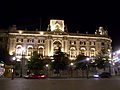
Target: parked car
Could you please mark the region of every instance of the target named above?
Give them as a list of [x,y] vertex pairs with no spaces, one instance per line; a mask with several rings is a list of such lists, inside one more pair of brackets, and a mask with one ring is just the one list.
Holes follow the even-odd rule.
[[102,78],[109,78],[113,76],[108,72],[104,72],[99,75],[101,79]]
[[36,74],[32,73],[28,75],[23,76],[25,77],[23,78],[30,79],[42,79],[46,78],[46,75],[44,74]]
[[93,75],[93,78],[99,78],[100,77],[98,73],[97,73]]

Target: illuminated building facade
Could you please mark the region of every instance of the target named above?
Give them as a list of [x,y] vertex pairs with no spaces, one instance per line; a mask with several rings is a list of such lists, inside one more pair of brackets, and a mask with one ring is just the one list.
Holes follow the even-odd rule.
[[23,54],[25,55],[25,58],[29,59],[31,56],[33,52],[33,51],[37,50],[40,55],[41,53],[44,57],[48,56],[52,57],[57,49],[60,47],[63,52],[65,52],[70,55],[69,59],[74,60],[79,54],[83,54],[86,56],[90,56],[90,57],[98,55],[100,52],[101,54],[101,50],[104,49],[108,52],[107,53],[106,55],[110,55],[112,51],[112,49],[111,45],[112,41],[108,34],[107,30],[104,30],[103,27],[99,27],[99,29],[95,31],[95,34],[83,34],[76,32],[78,33],[69,33],[65,25],[64,24],[64,20],[57,20],[51,19],[50,22],[46,31],[35,31],[17,30],[15,25],[11,28],[10,28],[8,36],[8,44],[9,54],[11,55],[15,54],[15,55],[17,59],[21,59]]

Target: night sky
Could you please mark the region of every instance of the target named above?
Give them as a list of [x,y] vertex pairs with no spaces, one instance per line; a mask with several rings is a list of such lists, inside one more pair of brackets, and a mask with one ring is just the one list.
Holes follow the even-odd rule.
[[41,22],[42,30],[46,30],[50,19],[64,19],[67,26],[69,32],[73,32],[80,31],[78,32],[83,33],[87,32],[90,33],[94,33],[96,29],[98,29],[99,26],[103,26],[109,32],[109,36],[113,39],[112,47],[113,45],[113,50],[116,50],[120,48],[120,41],[119,43],[120,37],[120,27],[119,29],[120,23],[120,7],[119,2],[113,2],[109,0],[110,1],[102,0],[95,0],[97,1],[89,0],[81,0],[77,1],[69,0],[53,0],[55,1],[49,0],[50,1],[44,0],[31,0],[33,1],[27,0],[12,0],[4,1],[6,0],[1,0],[0,3],[0,28],[7,28],[11,25],[16,24],[19,29],[25,29],[25,28],[29,29],[34,30],[37,28],[39,28]]

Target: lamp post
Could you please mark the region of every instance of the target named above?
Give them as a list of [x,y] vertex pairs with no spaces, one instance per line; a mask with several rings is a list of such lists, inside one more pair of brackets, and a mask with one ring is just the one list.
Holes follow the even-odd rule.
[[87,63],[86,64],[87,69],[86,74],[88,80],[89,78],[89,64],[90,58],[86,58]]
[[25,48],[22,48],[21,51],[22,52],[21,55],[22,53],[21,62],[20,73],[20,77],[24,76],[23,75],[24,62],[23,62],[25,58],[25,56],[24,58],[25,54],[24,56]]
[[44,65],[46,66],[47,74],[47,78],[48,76],[48,69],[49,65],[48,64]]
[[74,63],[70,63],[71,75],[72,78],[73,76],[73,67]]
[[12,81],[14,79],[15,67],[16,57],[13,57],[12,59],[13,63],[12,72],[12,79],[11,77]]

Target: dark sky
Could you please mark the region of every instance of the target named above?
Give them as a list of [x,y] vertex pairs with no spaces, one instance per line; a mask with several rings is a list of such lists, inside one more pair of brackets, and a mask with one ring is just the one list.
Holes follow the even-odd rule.
[[115,0],[114,1],[100,0],[92,1],[94,0],[81,0],[77,1],[73,0],[53,0],[55,1],[49,0],[31,0],[33,1],[27,0],[12,0],[4,1],[6,0],[1,0],[0,3],[0,12],[1,10],[0,17],[0,28],[6,28],[11,25],[16,24],[18,28],[22,29],[26,28],[31,29],[39,28],[40,20],[41,18],[42,28],[44,30],[46,30],[48,24],[50,19],[63,19],[65,20],[65,24],[68,26],[69,32],[74,32],[78,31],[82,33],[85,33],[86,31],[89,33],[94,33],[96,29],[98,29],[99,26],[103,26],[104,28],[108,30],[109,34],[113,40],[113,44],[112,42],[113,48],[115,50],[119,48],[120,48],[120,41],[119,43],[120,35],[120,27],[119,29],[120,23],[119,24],[120,18],[120,13],[119,15],[120,10],[120,7],[119,2],[115,2]]

